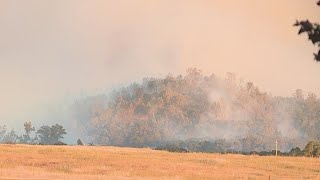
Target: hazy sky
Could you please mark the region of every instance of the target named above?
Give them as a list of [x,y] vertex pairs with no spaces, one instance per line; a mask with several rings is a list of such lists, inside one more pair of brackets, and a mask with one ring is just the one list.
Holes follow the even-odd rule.
[[214,73],[222,76],[227,72],[232,72],[246,80],[254,82],[263,90],[270,92],[274,95],[290,95],[298,88],[320,94],[320,64],[313,60],[313,53],[316,49],[306,37],[297,35],[298,29],[292,26],[296,19],[308,19],[320,22],[320,9],[314,0],[196,0],[115,0],[111,1],[103,0],[0,0],[0,80],[1,84],[0,103],[0,124],[16,122],[31,121],[40,111],[39,107],[64,99],[69,94],[89,93],[138,80],[145,76],[163,76],[168,73],[181,74],[189,67],[198,67],[206,73]]

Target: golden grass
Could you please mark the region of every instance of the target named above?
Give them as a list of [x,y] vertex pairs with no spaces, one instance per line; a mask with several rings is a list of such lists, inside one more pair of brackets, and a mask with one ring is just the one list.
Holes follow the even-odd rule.
[[144,149],[109,147],[77,146],[40,146],[18,145],[0,145],[0,156],[1,170],[0,179],[105,179],[126,179],[130,178],[139,179],[270,179],[301,179],[320,179],[320,159],[300,157],[266,157],[237,155],[225,154],[227,155],[200,153],[171,153],[163,151],[157,151],[149,149]]

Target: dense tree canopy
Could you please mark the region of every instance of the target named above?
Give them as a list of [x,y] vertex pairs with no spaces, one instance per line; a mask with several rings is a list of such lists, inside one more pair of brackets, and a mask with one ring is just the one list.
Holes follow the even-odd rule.
[[41,126],[39,130],[37,132],[37,136],[38,134],[40,144],[57,144],[61,143],[60,138],[61,140],[66,133],[66,130],[61,125],[57,124],[50,127],[51,126]]
[[293,97],[274,97],[267,93],[261,91],[252,83],[246,83],[237,79],[233,74],[229,73],[224,80],[213,75],[205,76],[197,69],[189,69],[185,76],[175,76],[169,75],[164,78],[145,78],[141,84],[136,83],[113,92],[109,97],[103,96],[98,96],[90,98],[82,103],[77,102],[74,109],[76,117],[86,112],[85,118],[77,119],[83,127],[79,129],[88,129],[82,132],[97,144],[141,147],[142,146],[155,146],[168,141],[195,139],[212,140],[225,139],[234,146],[230,148],[246,151],[257,151],[274,149],[275,140],[279,141],[280,148],[288,150],[297,146],[304,147],[306,142],[313,139],[320,140],[320,99],[314,94],[310,92],[306,98],[301,90],[297,90]]

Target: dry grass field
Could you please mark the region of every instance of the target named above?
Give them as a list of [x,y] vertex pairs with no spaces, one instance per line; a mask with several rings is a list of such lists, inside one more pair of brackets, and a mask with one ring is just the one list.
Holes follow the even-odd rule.
[[130,178],[137,179],[320,179],[320,159],[299,157],[295,158],[291,157],[265,157],[255,156],[210,154],[202,153],[171,153],[163,151],[157,151],[149,149],[144,149],[109,147],[77,146],[40,146],[18,145],[0,145],[0,152],[1,170],[0,179],[126,179]]

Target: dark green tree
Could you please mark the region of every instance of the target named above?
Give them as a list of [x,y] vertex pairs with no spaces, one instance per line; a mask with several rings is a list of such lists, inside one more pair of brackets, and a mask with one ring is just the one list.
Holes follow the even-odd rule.
[[77,141],[77,145],[78,145],[82,146],[83,144],[81,140],[79,138]]
[[39,130],[38,129],[37,134],[39,138],[39,143],[42,144],[61,144],[61,139],[63,139],[65,134],[67,134],[65,129],[61,125],[57,124],[50,127],[51,126],[41,126]]
[[288,154],[290,156],[303,156],[303,151],[300,151],[302,150],[298,147],[294,148],[292,148]]
[[[297,22],[293,25],[296,26],[300,26],[300,29],[298,33],[299,35],[305,33],[309,34],[308,35],[309,40],[315,45],[317,45],[320,49],[320,24],[318,23],[313,23],[308,20],[303,20],[305,21],[295,21]],[[320,60],[320,51],[319,49],[318,53],[314,53],[315,59],[315,60],[319,62]],[[317,5],[320,6],[320,1],[319,2],[318,0]]]

